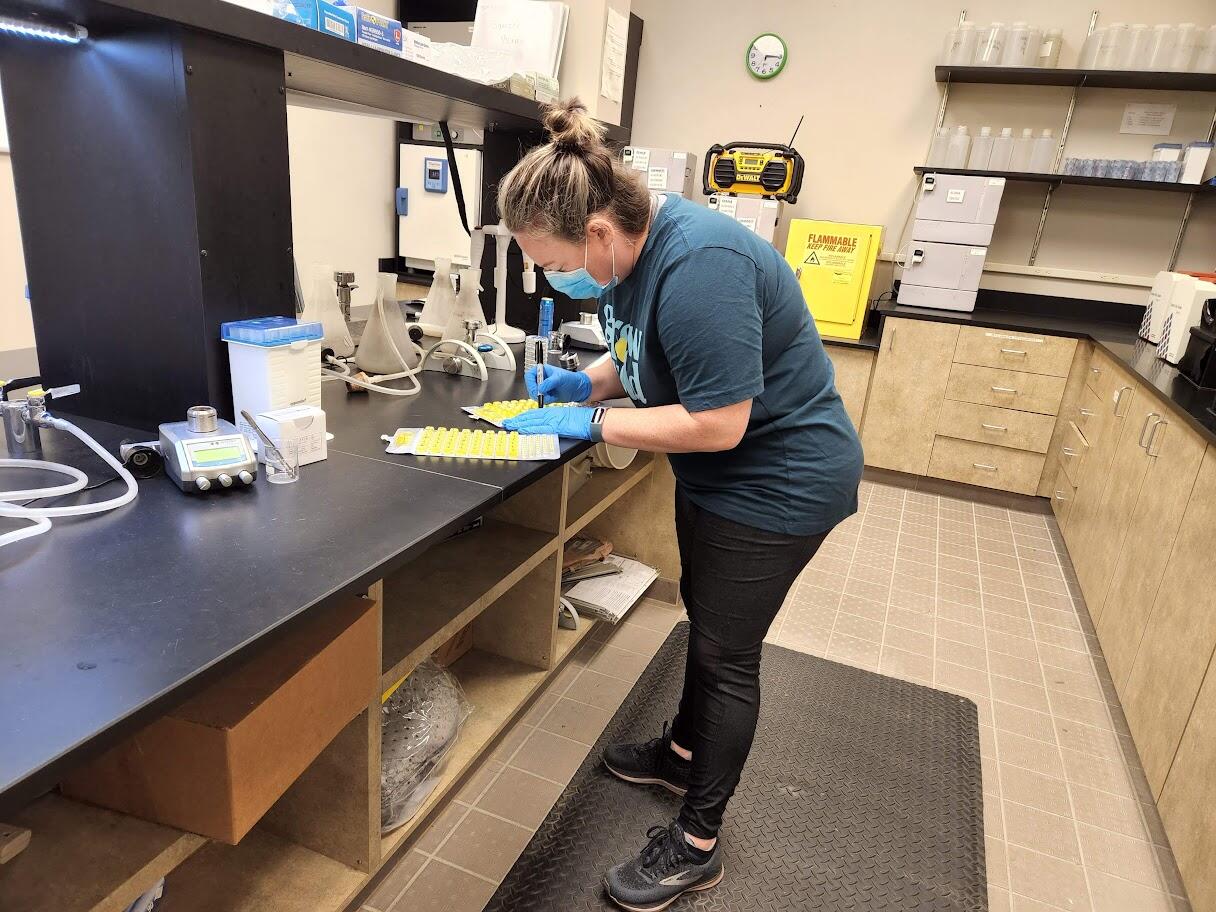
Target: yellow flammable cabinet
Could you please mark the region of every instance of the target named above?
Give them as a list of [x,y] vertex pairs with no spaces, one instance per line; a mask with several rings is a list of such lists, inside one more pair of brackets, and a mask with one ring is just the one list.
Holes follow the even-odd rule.
[[785,257],[797,276],[806,302],[821,335],[850,339],[860,338],[876,261],[881,246],[882,227],[795,218],[790,224]]

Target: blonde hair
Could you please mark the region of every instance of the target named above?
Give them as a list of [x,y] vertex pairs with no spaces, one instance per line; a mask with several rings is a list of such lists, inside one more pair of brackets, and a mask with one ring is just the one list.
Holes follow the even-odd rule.
[[585,239],[588,219],[603,214],[627,234],[638,236],[646,229],[650,212],[650,196],[634,170],[627,168],[604,142],[604,127],[588,114],[586,106],[576,97],[547,107],[542,121],[551,141],[531,150],[502,180],[497,193],[498,210],[509,231],[554,236],[573,242]]

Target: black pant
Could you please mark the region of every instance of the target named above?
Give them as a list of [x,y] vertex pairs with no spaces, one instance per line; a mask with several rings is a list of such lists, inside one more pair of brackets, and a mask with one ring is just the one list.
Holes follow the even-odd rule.
[[684,831],[698,838],[716,838],[726,806],[738,783],[752,744],[759,714],[761,649],[764,637],[798,575],[828,535],[796,536],[766,531],[720,517],[695,506],[676,485],[676,528],[682,567],[680,591],[691,622],[684,685],[677,718],[673,724],[673,741],[693,754],[690,786],[679,819]]

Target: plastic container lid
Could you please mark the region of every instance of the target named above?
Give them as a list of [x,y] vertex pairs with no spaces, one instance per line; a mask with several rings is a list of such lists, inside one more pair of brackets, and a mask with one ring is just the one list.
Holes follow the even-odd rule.
[[268,347],[286,345],[293,342],[319,340],[323,338],[323,328],[320,322],[298,322],[295,318],[283,316],[273,316],[230,322],[226,322],[221,325],[221,339],[225,341]]
[[980,130],[980,137],[987,137],[991,135],[991,127],[987,126],[982,126]]
[[1011,137],[1012,135],[1012,127],[1006,127],[1002,128],[1000,136],[1004,138]]
[[1029,138],[1033,136],[1033,132],[1032,128],[1024,128],[1021,134],[1023,138]]

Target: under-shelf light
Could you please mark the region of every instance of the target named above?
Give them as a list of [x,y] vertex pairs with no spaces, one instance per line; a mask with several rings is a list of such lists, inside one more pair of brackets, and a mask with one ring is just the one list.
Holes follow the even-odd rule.
[[7,16],[0,16],[0,33],[70,44],[81,43],[87,36],[87,30],[83,27],[75,24],[61,25],[19,19]]

